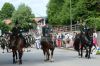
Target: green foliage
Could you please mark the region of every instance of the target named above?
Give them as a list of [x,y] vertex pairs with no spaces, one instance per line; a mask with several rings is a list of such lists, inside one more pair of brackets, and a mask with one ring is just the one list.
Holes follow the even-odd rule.
[[32,19],[34,16],[32,13],[31,8],[25,5],[26,4],[21,4],[16,11],[14,11],[12,18],[12,20],[15,24],[16,20],[17,20],[21,27],[24,28],[29,28],[29,23],[32,23]]
[[3,26],[2,20],[0,20],[0,29],[2,28],[2,24]]
[[[49,21],[50,24],[57,25],[70,25],[70,14],[71,16],[72,22],[73,24],[77,23],[78,20],[81,24],[81,22],[86,22],[88,25],[93,27],[95,23],[95,28],[96,26],[97,30],[100,30],[100,23],[99,25],[100,21],[99,23],[100,19],[99,20],[100,16],[100,0],[50,0],[49,5],[48,3],[48,8],[47,12]],[[71,15],[70,12],[70,8],[71,10]],[[71,4],[71,9],[70,7]]]
[[5,32],[9,32],[7,31],[11,30],[11,26],[9,25],[3,24],[2,31]]
[[67,25],[70,21],[69,22],[70,16],[70,9],[69,0],[64,0],[64,3],[63,3],[61,11],[60,10],[59,20],[63,26],[64,25],[66,24]]
[[3,32],[9,32],[7,31],[11,30],[11,25],[7,25],[2,22],[2,20],[0,20],[0,28],[2,31]]
[[[47,11],[49,20],[48,18],[48,20],[50,24],[54,24],[55,25],[60,24],[62,23],[58,21],[61,20],[59,18],[59,14],[62,8],[62,7],[64,0],[50,0],[49,4],[48,5],[48,10]],[[59,22],[59,23],[58,24],[58,22]]]
[[1,9],[0,18],[0,19],[4,20],[2,19],[11,18],[12,16],[12,14],[15,9],[15,8],[12,4],[8,3],[5,3]]
[[85,19],[88,14],[86,8],[85,4],[85,0],[79,0],[75,5],[74,10],[73,8],[73,12],[72,15],[73,13],[73,18],[76,20]]
[[91,27],[97,28],[97,30],[100,30],[100,17],[95,18],[97,17],[91,17],[87,19],[86,18],[87,25],[89,25]]

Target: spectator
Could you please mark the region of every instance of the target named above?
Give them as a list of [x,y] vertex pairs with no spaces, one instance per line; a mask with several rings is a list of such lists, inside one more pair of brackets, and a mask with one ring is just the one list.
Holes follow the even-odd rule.
[[96,30],[94,30],[93,37],[93,45],[96,49],[97,47],[97,35]]

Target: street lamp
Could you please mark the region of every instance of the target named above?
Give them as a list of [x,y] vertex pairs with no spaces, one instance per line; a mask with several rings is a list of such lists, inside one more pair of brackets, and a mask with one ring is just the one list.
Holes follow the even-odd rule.
[[70,29],[72,32],[72,15],[71,12],[72,14],[71,9],[72,11],[71,7],[72,8],[71,4],[71,0],[70,1]]

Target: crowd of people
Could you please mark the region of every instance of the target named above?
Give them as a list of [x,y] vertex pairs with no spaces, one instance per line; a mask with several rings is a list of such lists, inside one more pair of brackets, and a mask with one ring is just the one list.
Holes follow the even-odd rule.
[[[63,31],[59,32],[54,32],[56,33],[52,32],[46,32],[49,33],[50,37],[49,37],[52,41],[55,46],[60,48],[61,47],[70,48],[68,47],[73,47],[73,43],[75,38],[75,35],[81,32],[85,32],[86,31],[84,30],[89,28],[85,26],[83,26],[81,30],[80,28],[80,31],[74,32],[76,31],[72,32],[61,32]],[[40,48],[40,44],[41,38],[44,34],[42,27],[37,24],[37,30],[35,32],[34,34],[33,32],[35,40],[35,44],[36,48]],[[23,40],[25,41],[26,44],[26,41],[24,37],[20,32],[19,26],[18,25],[16,21],[15,25],[12,30],[12,35],[16,36],[14,35],[19,34],[20,37],[24,39]],[[98,44],[97,41],[97,35],[96,30],[94,30],[93,35],[93,45],[95,48],[96,49],[98,45],[96,44]],[[48,31],[49,31],[49,30],[48,29]],[[1,33],[1,32],[0,31],[0,33]]]

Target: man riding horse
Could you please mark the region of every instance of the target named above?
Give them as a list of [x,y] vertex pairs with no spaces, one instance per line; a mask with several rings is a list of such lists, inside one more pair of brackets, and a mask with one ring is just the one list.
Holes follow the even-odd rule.
[[20,31],[18,26],[18,22],[16,20],[15,25],[12,29],[12,31],[11,31],[13,36],[17,36]]
[[12,36],[16,37],[15,38],[19,37],[23,39],[24,43],[26,44],[25,38],[23,36],[21,30],[20,32],[21,28],[18,23],[18,21],[16,21],[15,24],[14,28],[13,26],[11,33],[12,31]]
[[15,23],[15,25],[12,29],[12,34],[10,36],[10,48],[12,49],[13,57],[13,63],[15,64],[17,61],[17,52],[19,55],[18,54],[19,57],[19,64],[22,64],[22,61],[23,49],[24,48],[26,44],[24,43],[26,43],[24,38],[20,30],[20,27],[17,20]]
[[74,49],[78,51],[80,56],[82,57],[83,55],[83,47],[86,51],[86,55],[85,56],[86,58],[90,58],[90,56],[92,45],[92,39],[93,29],[88,27],[88,26],[84,24],[85,25],[81,25],[81,27],[80,32],[82,32],[77,35],[76,36],[74,43]]

